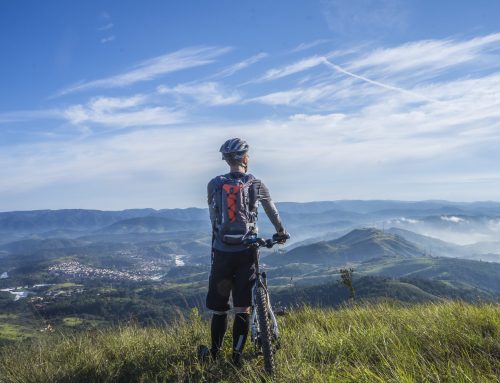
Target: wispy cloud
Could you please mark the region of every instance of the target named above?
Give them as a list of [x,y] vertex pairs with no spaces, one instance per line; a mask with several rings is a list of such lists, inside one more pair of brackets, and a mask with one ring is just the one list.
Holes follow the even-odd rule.
[[251,57],[245,60],[239,62],[228,67],[217,73],[214,77],[228,77],[239,71],[248,67],[258,62],[267,57],[269,57],[267,53],[262,52]]
[[101,24],[97,29],[100,35],[107,34],[99,39],[102,45],[103,44],[109,43],[115,40],[115,35],[111,33],[111,29],[113,29],[114,25],[111,21],[111,16],[106,12],[101,12],[100,16],[99,17]]
[[338,89],[336,85],[326,84],[328,85],[309,86],[299,87],[287,90],[274,92],[252,98],[246,101],[249,102],[256,102],[276,106],[282,105],[285,106],[295,106],[311,104],[330,96]]
[[331,30],[340,35],[350,35],[379,36],[384,33],[403,30],[406,26],[409,15],[411,6],[409,3],[401,0],[359,0],[355,1],[345,0],[322,0],[323,13]]
[[60,91],[57,95],[62,95],[85,90],[103,88],[112,88],[128,86],[139,82],[152,80],[168,73],[174,72],[186,69],[209,64],[215,61],[216,58],[228,52],[231,48],[223,47],[192,47],[182,49],[175,52],[159,56],[142,62],[127,71],[120,74],[109,77],[81,83],[67,88]]
[[379,73],[388,73],[405,72],[424,69],[428,71],[434,71],[437,69],[443,69],[473,61],[485,59],[490,51],[500,50],[500,33],[496,33],[463,41],[457,41],[449,39],[439,40],[427,40],[408,43],[392,48],[384,48],[378,49],[364,56],[358,58],[349,65],[349,70],[367,70],[371,69]]
[[94,124],[119,128],[123,128],[135,126],[143,126],[168,125],[181,122],[184,116],[182,112],[172,110],[162,106],[146,106],[147,97],[143,95],[137,95],[132,97],[124,98],[96,97],[84,105],[80,104],[71,106],[62,111],[61,115],[74,125],[87,124]]
[[368,83],[374,85],[390,90],[396,91],[402,93],[412,96],[416,98],[432,102],[439,102],[436,100],[434,100],[424,95],[399,87],[391,85],[370,79],[366,77],[355,74],[345,69],[344,68],[329,61],[325,58],[323,63],[327,66],[341,73]]
[[[0,186],[0,194],[5,196],[39,188],[49,184],[63,184],[78,173],[78,182],[74,187],[62,185],[62,192],[67,193],[89,184],[106,186],[107,193],[114,193],[125,188],[130,191],[131,185],[142,185],[144,190],[152,190],[158,187],[158,179],[190,186],[182,189],[182,197],[176,190],[166,197],[154,196],[147,201],[138,199],[137,205],[161,207],[166,205],[179,206],[179,200],[184,204],[201,206],[204,202],[199,194],[200,182],[193,180],[204,180],[209,173],[223,170],[216,150],[224,137],[242,136],[252,143],[252,156],[251,169],[274,185],[274,197],[279,200],[315,199],[332,192],[331,179],[335,180],[335,195],[329,198],[370,198],[385,193],[393,198],[401,197],[396,188],[411,168],[412,177],[421,176],[420,182],[429,189],[428,197],[439,197],[444,188],[429,188],[429,179],[447,173],[442,162],[462,163],[464,153],[471,153],[485,141],[494,146],[500,143],[500,136],[492,133],[468,136],[461,134],[470,130],[476,124],[468,122],[447,136],[437,136],[431,133],[440,130],[443,119],[453,115],[452,111],[436,120],[438,109],[421,108],[397,114],[398,106],[393,104],[397,96],[355,113],[312,114],[296,114],[287,119],[274,119],[256,120],[250,123],[210,124],[134,131],[111,137],[107,136],[66,145],[46,144],[29,145],[0,155],[0,176],[11,181]],[[294,187],[293,179],[288,176],[292,174],[317,178],[315,190],[307,193]],[[140,100],[99,100],[97,110],[138,104]],[[434,128],[430,134],[414,135],[418,128],[430,123]],[[353,184],[359,189],[364,186],[374,194],[369,196],[360,192],[353,193]],[[178,154],[191,152],[195,147],[197,156],[188,156],[179,163]],[[276,141],[293,155],[283,156],[282,150],[276,150]],[[112,202],[114,208],[121,208],[126,203],[118,198]],[[492,172],[490,181],[498,185],[499,173]],[[462,188],[462,194],[455,195],[462,198],[469,192]],[[463,115],[469,114],[472,108],[462,111]],[[489,196],[485,194],[476,193],[477,198]],[[416,198],[418,192],[405,196]],[[209,159],[200,164],[199,158]],[[382,176],[391,173],[391,179]],[[35,170],[33,163],[39,164]]]
[[[347,82],[338,77],[327,76],[320,68],[328,68],[338,73],[382,89],[396,92],[410,96],[404,98],[405,102],[417,101],[438,102],[446,102],[447,92],[433,97],[429,95],[423,81],[440,75],[445,69],[467,64],[486,67],[490,69],[500,66],[493,64],[500,59],[498,52],[500,48],[500,34],[493,34],[460,41],[448,39],[418,41],[391,48],[381,48],[365,53],[366,49],[356,52],[350,52],[346,61],[342,64],[332,62],[331,57],[339,57],[333,52],[323,56],[312,56],[282,67],[268,70],[260,79],[273,80],[301,72],[306,72],[310,75],[297,86],[254,97],[249,100],[272,105],[291,105],[312,104],[322,107],[330,105],[332,100],[363,99],[367,96],[380,97],[382,93],[368,87],[362,87],[354,82]],[[412,83],[420,84],[417,91]],[[416,82],[416,77],[422,81]]]
[[[355,71],[365,71],[369,74],[379,75],[398,74],[412,77],[421,73],[439,75],[443,69],[458,66],[465,63],[476,62],[480,60],[493,62],[498,61],[498,55],[489,57],[490,53],[494,53],[500,51],[500,33],[459,41],[449,39],[439,40],[427,40],[408,43],[392,48],[380,48],[366,54],[349,50],[350,60],[343,65],[337,65],[336,69],[344,72],[344,74],[356,76]],[[257,81],[270,81],[312,69],[323,64],[332,67],[332,63],[327,61],[331,58],[339,57],[338,52],[331,52],[325,55],[318,55],[307,57],[293,63],[277,68],[268,69]],[[357,74],[360,79],[368,77]],[[341,52],[340,56],[345,55]]]
[[114,26],[114,24],[110,22],[106,24],[97,28],[98,31],[106,31],[112,29]]
[[306,43],[302,43],[297,46],[291,50],[290,49],[290,53],[294,53],[299,52],[310,49],[317,46],[324,44],[330,41],[331,40],[323,39],[319,39],[314,41]]
[[[103,194],[118,196],[126,188],[137,188],[133,205],[154,206],[205,205],[199,192],[207,174],[225,171],[216,151],[225,137],[242,136],[252,144],[251,171],[270,181],[275,198],[279,200],[303,200],[345,198],[402,198],[495,199],[500,186],[499,158],[500,134],[500,72],[497,65],[499,39],[496,34],[468,39],[451,39],[419,41],[392,47],[355,49],[346,54],[311,55],[262,72],[266,81],[252,82],[235,90],[222,77],[216,81],[203,81],[193,77],[191,82],[154,84],[149,94],[145,90],[127,97],[96,97],[69,107],[47,111],[54,119],[54,114],[82,132],[82,138],[62,145],[58,142],[19,145],[0,152],[0,179],[9,180],[0,185],[0,199],[19,200],[18,194],[50,188],[63,196],[103,184]],[[189,185],[168,195],[154,194],[152,200],[144,190],[164,189],[167,183]],[[302,190],[294,184],[296,177],[315,178],[315,190]],[[118,197],[112,201],[114,208],[130,206],[130,198]],[[0,115],[0,122],[23,117],[21,112]],[[214,61],[218,56],[195,54],[196,60]],[[480,174],[481,189],[474,181],[464,182],[472,174]],[[179,153],[192,153],[195,147],[197,155],[179,160]],[[194,122],[192,115],[204,115],[203,122]],[[227,74],[238,67],[233,65],[222,69]],[[95,201],[94,206],[112,207],[102,202]],[[288,81],[272,81],[297,74]],[[285,157],[277,142],[289,152]],[[223,109],[210,108],[219,105],[227,105]],[[415,73],[422,73],[415,82]],[[107,134],[92,134],[100,130]]]
[[115,40],[115,36],[114,35],[110,35],[110,36],[105,37],[100,40],[102,44],[103,44],[114,41]]
[[[311,75],[298,81],[298,85],[285,90],[281,90],[246,99],[246,103],[256,102],[274,106],[278,106],[297,107],[317,112],[323,110],[331,110],[333,104],[336,109],[341,109],[353,104],[360,106],[366,105],[369,99],[380,96],[388,90],[384,87],[376,87],[360,81],[356,81],[354,77],[350,76],[343,76],[340,71],[333,72],[329,69],[327,75]],[[327,66],[323,65],[320,67],[324,68]]]
[[322,56],[313,56],[301,60],[291,64],[280,68],[274,68],[267,71],[258,81],[264,81],[275,80],[284,77],[307,70],[322,64],[324,59]]
[[228,105],[238,103],[241,99],[241,95],[235,90],[230,91],[226,89],[218,83],[214,82],[202,82],[204,83],[186,84],[181,84],[174,87],[160,86],[157,89],[158,93],[163,94],[170,94],[174,95],[187,96],[197,101],[198,103],[211,106],[224,105]]

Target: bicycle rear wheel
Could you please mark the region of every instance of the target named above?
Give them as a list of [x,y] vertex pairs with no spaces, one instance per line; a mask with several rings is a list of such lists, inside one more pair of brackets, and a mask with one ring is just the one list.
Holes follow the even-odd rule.
[[256,293],[256,298],[257,318],[259,326],[261,346],[264,359],[265,371],[269,374],[273,374],[275,370],[276,366],[272,341],[272,337],[268,307],[267,296],[266,290],[262,286],[258,286]]

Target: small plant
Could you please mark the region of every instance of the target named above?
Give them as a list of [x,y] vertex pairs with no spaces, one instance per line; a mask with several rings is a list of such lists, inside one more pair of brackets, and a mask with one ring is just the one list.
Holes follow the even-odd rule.
[[344,286],[349,289],[350,293],[350,298],[355,301],[355,290],[353,284],[353,274],[354,270],[351,268],[345,269],[340,269],[341,280],[340,283]]

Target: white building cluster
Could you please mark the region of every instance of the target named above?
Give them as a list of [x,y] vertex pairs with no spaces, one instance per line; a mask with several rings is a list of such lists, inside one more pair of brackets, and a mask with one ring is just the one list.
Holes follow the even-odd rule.
[[69,261],[49,267],[49,271],[57,276],[60,275],[64,275],[71,276],[75,278],[86,278],[93,279],[100,278],[114,280],[122,280],[139,281],[150,280],[152,277],[132,272],[115,270],[104,268],[100,268],[84,265],[76,261]]

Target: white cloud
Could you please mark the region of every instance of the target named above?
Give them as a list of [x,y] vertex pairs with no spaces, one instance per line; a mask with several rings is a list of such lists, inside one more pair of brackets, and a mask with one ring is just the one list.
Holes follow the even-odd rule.
[[111,88],[128,86],[139,82],[152,80],[168,73],[204,65],[212,63],[218,57],[229,51],[229,48],[211,47],[193,47],[191,48],[185,48],[172,53],[165,54],[142,62],[129,70],[120,74],[109,77],[82,83],[66,88],[59,92],[60,95],[91,89],[102,88]]
[[[496,52],[500,47],[500,34],[490,34],[490,35],[459,41],[448,39],[419,41],[405,44],[392,48],[380,48],[365,54],[366,48],[349,52],[350,62],[343,64],[333,63],[330,58],[339,57],[338,52],[332,52],[324,56],[312,56],[291,64],[268,70],[259,80],[273,80],[304,71],[309,71],[309,75],[296,88],[282,89],[266,94],[253,97],[251,100],[271,105],[294,105],[323,103],[325,99],[357,99],[370,95],[380,96],[387,93],[366,86],[362,88],[354,82],[347,83],[336,77],[325,75],[323,71],[310,71],[319,66],[327,67],[338,73],[380,88],[405,94],[406,103],[419,101],[438,102],[446,100],[449,96],[446,91],[433,96],[427,92],[434,90],[432,84],[426,85],[425,81],[440,75],[444,69],[468,63],[476,66],[485,65],[490,69],[496,66],[499,58]],[[434,88],[444,88],[461,80],[449,79],[436,84]],[[346,84],[354,91],[346,90]],[[412,83],[420,84],[416,89]]]
[[256,102],[274,106],[292,106],[304,109],[318,111],[326,111],[331,110],[334,104],[337,111],[347,103],[353,101],[357,102],[361,101],[365,102],[365,98],[369,96],[379,96],[387,90],[376,87],[356,84],[352,78],[340,78],[339,76],[331,75],[326,80],[314,82],[314,78],[311,77],[300,81],[300,86],[285,90],[273,92],[248,99],[246,102]]
[[314,41],[306,43],[302,43],[297,46],[290,51],[290,53],[294,53],[299,52],[310,49],[319,45],[324,44],[330,41],[331,40],[323,39],[319,39]]
[[[500,144],[500,73],[488,64],[488,71],[481,71],[485,62],[493,56],[496,38],[491,36],[463,41],[442,40],[442,46],[460,45],[455,50],[457,57],[472,56],[465,61],[449,59],[445,70],[454,62],[468,63],[479,70],[466,78],[452,71],[440,76],[443,65],[433,55],[434,44],[418,42],[390,48],[391,54],[381,54],[382,50],[353,52],[330,61],[332,56],[314,56],[265,72],[268,80],[283,78],[294,73],[305,72],[302,79],[254,85],[244,89],[244,96],[222,82],[192,82],[159,86],[153,94],[139,94],[129,97],[97,97],[59,111],[58,115],[82,130],[83,138],[75,142],[13,146],[0,153],[0,179],[7,180],[0,186],[0,200],[20,198],[15,194],[34,189],[33,195],[43,188],[69,193],[91,187],[86,185],[109,185],[109,194],[121,196],[113,200],[117,208],[130,206],[129,198],[119,193],[131,186],[139,188],[135,205],[162,207],[161,201],[169,201],[170,206],[204,205],[202,191],[208,175],[226,170],[216,151],[227,137],[240,136],[248,140],[252,148],[250,169],[269,182],[276,200],[303,200],[347,198],[454,199],[497,199],[500,181],[498,148]],[[237,104],[237,113],[218,115],[210,110],[203,124],[194,124],[187,111],[202,115],[208,106]],[[400,62],[418,46],[421,55],[426,56],[424,46],[430,47],[432,59],[423,59],[413,67]],[[406,81],[414,72],[429,73],[437,77],[431,81]],[[158,180],[162,180],[165,190],[171,190],[170,185],[182,184],[185,192],[159,193]],[[296,179],[314,179],[314,188],[297,188]],[[0,122],[22,117],[21,112],[0,115]],[[103,127],[113,128],[113,134],[94,135],[90,133]],[[185,111],[165,106],[167,100],[172,105],[187,106]],[[79,182],[79,189],[63,189],[71,182]],[[149,129],[115,129],[129,126],[146,127]],[[146,199],[147,190],[155,199]],[[184,155],[195,152],[195,157]]]
[[103,38],[101,38],[100,42],[103,44],[114,41],[115,40],[115,36],[113,35],[108,36]]
[[312,57],[306,58],[292,64],[284,67],[271,69],[266,72],[258,81],[266,81],[273,80],[287,76],[310,69],[319,65],[323,64],[324,57],[320,56],[314,56]]
[[114,26],[114,24],[110,22],[102,26],[97,28],[98,31],[104,31],[112,29]]
[[386,73],[403,72],[407,73],[411,71],[423,69],[428,71],[447,68],[468,62],[478,60],[482,54],[486,53],[493,49],[500,49],[500,33],[478,37],[463,41],[455,41],[450,39],[438,40],[426,40],[408,43],[392,48],[380,48],[360,58],[354,60],[349,66],[349,70],[371,69],[377,73]]
[[[384,107],[382,100],[379,108],[368,108],[359,112],[324,114],[296,114],[287,119],[258,120],[245,124],[235,122],[177,126],[123,132],[115,136],[104,135],[67,143],[40,144],[12,147],[0,154],[0,178],[7,181],[0,188],[0,198],[49,187],[72,192],[71,182],[78,183],[74,190],[82,190],[99,185],[115,196],[111,205],[94,206],[120,208],[129,206],[132,198],[138,206],[204,206],[203,189],[210,175],[225,171],[224,165],[217,154],[217,149],[227,137],[240,136],[248,140],[252,148],[250,169],[268,182],[276,200],[300,200],[377,197],[415,199],[421,193],[421,198],[443,197],[442,193],[457,183],[428,182],[428,173],[432,170],[430,178],[448,174],[447,161],[454,162],[460,167],[464,160],[470,165],[474,158],[462,159],[464,153],[471,153],[471,148],[480,148],[483,142],[500,144],[500,138],[489,135],[470,138],[459,134],[470,129],[469,125],[458,128],[455,132],[442,136],[435,136],[434,131],[440,131],[440,120],[435,120],[431,109],[415,123],[413,114],[393,114],[394,105]],[[75,123],[92,120],[98,124],[111,111],[120,115],[120,111],[143,105],[147,101],[139,96],[126,99],[97,99],[85,106],[83,117],[74,114]],[[432,124],[435,130],[425,134],[412,136],[420,124]],[[461,186],[452,196],[463,197],[469,195],[476,185]],[[313,179],[315,187],[306,189],[296,187],[296,179]],[[135,196],[124,195],[120,190],[130,190],[131,185],[139,188]],[[491,196],[484,188],[473,193],[476,198]],[[412,182],[413,193],[398,183],[407,183]],[[159,181],[168,193],[157,193]],[[183,185],[182,192],[170,185]],[[420,185],[425,185],[425,190],[419,190]],[[493,184],[500,185],[498,177]]]
[[337,34],[348,36],[354,34],[361,34],[378,37],[384,33],[394,33],[404,29],[407,24],[408,16],[411,5],[407,2],[399,0],[358,0],[354,1],[346,0],[321,0],[323,12],[329,27],[333,31]]
[[323,63],[329,67],[339,72],[349,76],[368,83],[376,86],[406,94],[415,97],[415,98],[433,102],[438,102],[425,96],[403,88],[391,85],[370,79],[364,76],[361,76],[353,73],[336,64],[332,63],[325,58]]
[[346,117],[346,114],[336,113],[324,115],[318,114],[314,115],[302,114],[296,114],[289,117],[290,121],[302,123],[313,123],[317,124],[318,123],[325,124],[336,123],[340,121]]
[[313,102],[321,97],[321,94],[325,87],[317,87],[315,88],[298,88],[290,90],[274,92],[266,95],[261,96],[248,100],[250,102],[258,102],[271,105],[286,105],[299,104],[306,101]]
[[458,223],[466,221],[466,220],[460,217],[454,216],[441,216],[441,220],[456,223]]
[[[172,183],[179,178],[183,181],[186,174],[193,174],[193,179],[207,168],[207,163],[199,159],[213,151],[208,141],[218,142],[217,135],[220,131],[199,130],[195,127],[174,127],[166,129],[162,127],[145,130],[127,131],[122,134],[113,136],[106,135],[96,136],[83,140],[74,140],[63,143],[41,143],[13,146],[0,153],[0,176],[9,181],[0,184],[0,195],[27,191],[52,185],[74,183],[82,184],[83,189],[92,185],[96,187],[116,181],[120,183],[122,191],[134,185],[124,186],[136,177],[142,178],[147,174]],[[185,193],[184,188],[171,188],[166,194]]]
[[158,93],[163,94],[169,94],[187,96],[195,99],[198,103],[211,106],[228,105],[238,103],[241,99],[241,97],[237,91],[229,91],[218,83],[214,82],[203,82],[205,83],[185,84],[180,84],[174,87],[160,86],[157,89]]
[[214,77],[228,77],[239,71],[244,69],[258,62],[267,57],[269,57],[267,53],[262,52],[251,57],[245,60],[239,62],[228,67],[217,73]]
[[[280,69],[273,69],[267,72],[262,78],[268,80],[284,77],[316,66],[322,64],[338,72],[348,76],[385,89],[407,94],[418,100],[423,100],[433,102],[440,102],[427,96],[407,89],[371,79],[364,76],[359,75],[347,70],[341,66],[333,63],[325,57],[319,56],[313,57]],[[318,101],[319,99],[330,95],[340,88],[333,84],[323,83],[312,87],[302,87],[285,91],[281,91],[254,98],[253,100],[273,105],[287,105],[304,102],[311,103]]]
[[181,122],[184,116],[181,112],[172,110],[162,106],[144,106],[145,102],[149,99],[143,95],[137,95],[129,98],[121,98],[99,97],[93,98],[90,102],[85,105],[80,104],[71,106],[61,112],[62,116],[67,119],[70,123],[77,125],[84,124],[94,124],[122,128],[136,126],[168,125]]
[[399,219],[401,220],[400,221],[411,224],[416,224],[420,222],[419,220],[403,217]]

